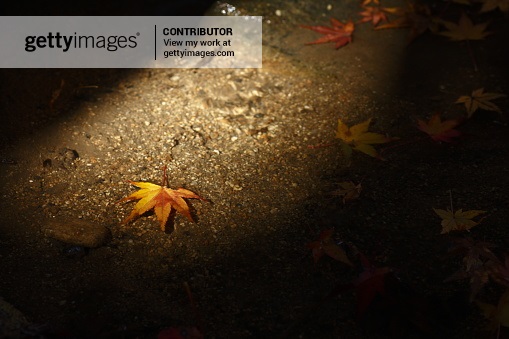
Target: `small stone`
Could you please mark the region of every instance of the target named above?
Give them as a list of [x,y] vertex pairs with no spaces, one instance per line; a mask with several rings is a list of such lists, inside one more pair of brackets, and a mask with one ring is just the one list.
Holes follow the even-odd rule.
[[24,315],[18,310],[10,304],[5,301],[0,296],[0,338],[20,338],[20,334],[24,328],[30,325],[29,324]]
[[80,219],[57,218],[51,219],[43,226],[43,233],[47,236],[69,244],[91,248],[99,247],[105,245],[111,238],[111,234],[110,230],[102,225]]

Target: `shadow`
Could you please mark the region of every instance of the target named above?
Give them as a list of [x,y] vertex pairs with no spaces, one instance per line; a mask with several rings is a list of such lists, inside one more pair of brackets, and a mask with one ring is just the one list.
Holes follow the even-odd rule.
[[[0,112],[2,120],[0,127],[0,149],[25,135],[29,135],[61,116],[77,110],[81,100],[89,100],[102,95],[136,70],[126,69],[0,69]],[[176,0],[171,1],[155,0],[142,2],[131,0],[119,2],[94,1],[72,2],[67,1],[35,2],[29,6],[15,1],[4,1],[0,6],[0,14],[4,16],[186,16],[190,15],[197,16],[203,15],[214,1],[210,0],[192,0],[188,1]]]

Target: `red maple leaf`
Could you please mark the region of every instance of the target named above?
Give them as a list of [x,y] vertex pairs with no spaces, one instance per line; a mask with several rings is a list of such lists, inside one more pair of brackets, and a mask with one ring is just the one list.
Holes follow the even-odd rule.
[[321,232],[319,236],[318,240],[308,243],[307,247],[312,250],[314,261],[316,263],[320,260],[322,256],[326,254],[332,258],[336,260],[344,263],[353,267],[353,263],[350,261],[345,252],[341,247],[334,242],[333,236],[334,229],[328,229]]
[[393,271],[388,267],[378,268],[372,265],[367,258],[361,253],[359,253],[359,257],[364,270],[353,283],[354,284],[357,296],[357,317],[360,319],[366,312],[377,296],[387,297],[392,298],[386,291],[386,281],[387,275]]
[[302,29],[303,28],[309,29],[324,35],[324,36],[312,42],[306,43],[306,45],[334,42],[336,43],[335,48],[338,49],[346,45],[352,41],[352,34],[355,28],[355,24],[350,20],[345,23],[343,23],[336,19],[330,18],[332,27],[324,26],[313,26],[301,25]]
[[360,23],[371,22],[372,22],[373,26],[377,26],[380,22],[384,21],[388,21],[387,15],[386,13],[386,9],[379,6],[377,7],[369,6],[365,6],[364,8],[363,6],[363,11],[359,13],[363,18],[359,21]]
[[441,141],[449,143],[453,142],[453,138],[458,137],[462,134],[457,129],[453,129],[460,124],[460,120],[444,120],[442,121],[439,113],[437,113],[432,116],[428,122],[422,120],[418,120],[418,128],[422,131],[429,135],[434,141],[439,142]]

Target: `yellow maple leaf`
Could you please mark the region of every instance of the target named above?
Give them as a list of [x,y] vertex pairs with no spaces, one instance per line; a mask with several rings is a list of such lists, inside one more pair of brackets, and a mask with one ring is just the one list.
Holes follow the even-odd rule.
[[484,88],[480,88],[473,91],[471,95],[460,96],[455,103],[464,103],[467,111],[468,117],[469,118],[479,109],[485,109],[483,110],[493,111],[497,112],[501,114],[502,112],[498,106],[491,102],[491,101],[499,98],[506,97],[506,95],[501,93],[494,93],[484,92]]
[[152,209],[153,209],[157,219],[160,223],[161,230],[165,231],[168,218],[172,209],[174,209],[185,216],[191,221],[193,221],[187,203],[183,198],[191,198],[205,200],[191,191],[181,188],[175,190],[162,186],[146,182],[138,182],[128,181],[133,185],[139,187],[141,189],[122,199],[119,202],[142,199],[136,203],[132,212],[122,223],[124,224]]
[[458,23],[451,22],[447,21],[440,21],[445,27],[448,31],[440,32],[440,34],[449,37],[452,41],[475,40],[480,40],[484,39],[488,35],[492,33],[485,31],[489,23],[489,22],[474,25],[470,18],[463,12]]
[[352,149],[359,151],[376,158],[381,158],[372,144],[380,144],[392,141],[395,138],[390,138],[378,133],[368,132],[369,125],[371,121],[371,118],[361,123],[350,127],[343,123],[341,119],[338,119],[338,129],[336,135],[342,142],[342,147],[347,157],[350,156]]
[[437,209],[433,208],[435,212],[442,220],[441,224],[442,226],[442,230],[441,234],[449,233],[450,231],[457,230],[461,231],[468,230],[479,224],[480,222],[473,221],[472,219],[486,212],[481,210],[471,210],[463,212],[461,208],[455,212],[448,210]]

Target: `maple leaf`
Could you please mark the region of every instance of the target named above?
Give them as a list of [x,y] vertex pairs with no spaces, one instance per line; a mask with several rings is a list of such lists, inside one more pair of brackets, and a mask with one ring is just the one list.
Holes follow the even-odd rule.
[[437,19],[431,15],[431,11],[428,6],[409,3],[408,7],[405,9],[397,7],[395,8],[386,8],[385,11],[398,16],[398,18],[393,21],[376,27],[376,30],[382,29],[401,28],[410,28],[410,32],[407,41],[410,43],[428,30],[434,33],[438,31]]
[[363,11],[359,13],[363,18],[359,21],[359,23],[372,22],[373,26],[377,26],[380,22],[384,21],[388,21],[387,14],[385,13],[389,12],[390,14],[391,10],[392,9],[384,8],[383,8],[379,6],[376,7],[372,6],[365,6],[364,8],[363,6]]
[[505,13],[509,12],[509,0],[485,0],[481,1],[483,4],[481,9],[480,12],[483,13],[492,11],[498,8],[503,12]]
[[386,278],[391,274],[393,274],[391,268],[387,267],[378,268],[371,264],[365,255],[359,252],[359,256],[363,269],[363,270],[353,284],[356,290],[357,298],[357,316],[359,320],[366,312],[368,308],[373,302],[377,296],[387,297],[387,298],[392,299],[392,295],[386,289]]
[[486,212],[481,210],[471,210],[463,212],[462,208],[454,212],[448,209],[448,210],[437,209],[433,208],[435,212],[442,220],[441,224],[443,228],[441,234],[449,233],[450,231],[457,230],[461,231],[465,230],[469,230],[479,224],[480,222],[476,222],[472,220],[474,218]]
[[338,119],[338,128],[336,136],[338,138],[342,141],[342,148],[347,158],[349,158],[353,149],[364,153],[373,157],[381,159],[381,157],[373,146],[370,145],[375,144],[380,144],[389,142],[395,140],[395,138],[390,138],[378,133],[368,132],[369,125],[371,121],[371,118],[350,128],[340,120],[342,119]]
[[509,255],[507,255],[506,254],[504,263],[498,262],[493,265],[491,275],[492,279],[499,284],[504,286],[509,287]]
[[332,27],[322,26],[313,26],[301,25],[302,29],[303,28],[309,29],[324,35],[324,36],[312,42],[306,43],[306,45],[317,44],[332,42],[336,42],[335,48],[338,49],[346,45],[352,41],[352,34],[355,28],[355,24],[350,20],[345,23],[343,23],[336,19],[330,18]]
[[316,263],[326,254],[332,258],[336,260],[344,263],[353,267],[353,263],[349,259],[346,254],[344,250],[334,242],[333,236],[334,230],[332,229],[328,229],[321,232],[317,241],[314,241],[307,244],[307,247],[312,250],[314,261]]
[[476,40],[480,40],[484,39],[488,35],[492,33],[488,32],[484,32],[489,24],[489,22],[474,25],[470,18],[463,12],[458,23],[451,22],[447,21],[440,21],[443,26],[448,30],[438,33],[448,37],[453,41]]
[[473,91],[471,95],[460,96],[455,103],[464,103],[467,111],[468,117],[469,118],[479,109],[485,109],[483,110],[493,111],[497,112],[501,114],[502,112],[498,106],[490,101],[507,96],[505,94],[497,93],[490,93],[488,92],[484,93],[484,88],[480,88]]
[[343,205],[347,202],[355,200],[359,198],[362,188],[361,183],[357,184],[358,185],[355,184],[351,181],[347,182],[343,182],[339,183],[340,188],[331,192],[331,194],[335,196],[339,196],[343,198]]
[[496,268],[500,263],[498,259],[490,248],[495,247],[491,243],[479,241],[475,241],[470,238],[454,240],[455,245],[449,250],[449,254],[459,254],[463,256],[463,267],[446,279],[444,280],[445,282],[469,278],[470,286],[470,301],[473,301],[478,292],[488,283],[490,277],[494,276]]
[[[188,218],[188,220],[193,221],[187,204],[184,198],[190,199],[191,198],[205,200],[191,191],[179,187],[176,191],[165,186],[161,186],[146,182],[139,182],[127,181],[141,189],[122,199],[118,203],[126,201],[142,199],[136,203],[132,212],[122,223],[124,224],[154,208],[157,220],[160,220],[160,227],[162,231],[165,231],[168,218],[172,209],[174,209]],[[164,169],[163,184],[167,182],[166,169]]]
[[509,327],[509,290],[508,288],[500,298],[497,306],[490,304],[478,301],[476,302],[483,312],[484,316],[492,322],[492,327],[499,330],[500,326]]
[[453,141],[452,139],[461,135],[460,131],[453,129],[461,122],[457,120],[446,120],[442,121],[439,113],[437,113],[432,116],[428,122],[422,120],[418,120],[418,128],[422,131],[429,135],[434,141],[439,142],[447,142],[449,143]]

